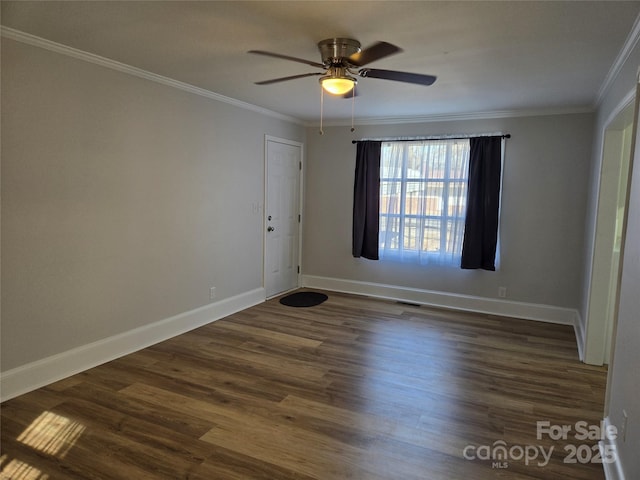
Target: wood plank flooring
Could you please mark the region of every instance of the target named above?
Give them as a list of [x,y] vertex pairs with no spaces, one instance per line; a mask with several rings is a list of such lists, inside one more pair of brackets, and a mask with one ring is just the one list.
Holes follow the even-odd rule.
[[[536,422],[575,426],[580,420],[595,426],[602,419],[606,369],[579,363],[572,327],[439,310],[328,292],[329,300],[314,308],[287,308],[274,299],[180,336],[1,404],[0,478],[23,480],[80,479],[324,480],[577,479],[603,479],[602,465],[583,462],[595,441],[576,440],[574,429],[565,439],[537,438]],[[576,463],[564,463],[573,447],[584,446]],[[508,457],[483,458],[505,446]],[[540,449],[554,450],[545,466]]]

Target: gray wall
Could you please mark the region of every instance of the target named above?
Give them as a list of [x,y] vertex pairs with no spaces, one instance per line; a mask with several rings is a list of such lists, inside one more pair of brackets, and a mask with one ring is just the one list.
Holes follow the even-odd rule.
[[209,304],[209,286],[217,286],[217,301],[262,287],[262,214],[253,207],[263,203],[264,177],[264,134],[304,141],[304,128],[285,121],[3,38],[2,43],[2,367],[4,371]]
[[[627,412],[628,420],[625,439],[619,437],[616,441],[618,457],[627,479],[640,478],[640,401],[640,378],[637,370],[640,365],[640,323],[637,318],[640,307],[640,157],[637,147],[632,167],[632,183],[628,211],[628,223],[624,247],[621,283],[619,289],[619,306],[617,322],[617,331],[614,341],[612,361],[609,366],[609,382],[607,392],[607,410],[605,414],[613,425],[621,429],[623,424],[623,410]],[[635,90],[638,79],[638,68],[640,64],[640,45],[637,45],[630,53],[612,85],[603,99],[597,114],[595,133],[596,142],[593,153],[594,158],[591,184],[589,194],[591,208],[588,210],[587,225],[587,241],[584,260],[586,268],[582,310],[586,312],[588,297],[590,272],[593,250],[595,226],[595,209],[598,199],[598,183],[601,164],[602,133],[612,114],[630,91]],[[636,146],[640,145],[640,139],[636,138]]]
[[608,411],[609,420],[621,433],[624,422],[623,411],[625,411],[628,418],[624,438],[618,438],[618,453],[627,479],[640,478],[640,458],[637,453],[640,449],[640,379],[637,368],[640,364],[640,323],[638,316],[640,309],[640,150],[636,149],[628,215],[627,233],[625,242],[617,326],[613,360],[610,366],[610,379]]
[[[353,135],[347,127],[327,127],[323,136],[318,135],[316,127],[308,129],[303,258],[303,270],[305,274],[491,298],[498,298],[498,286],[506,286],[508,300],[576,309],[580,305],[583,237],[594,116],[590,114],[574,114],[426,123],[419,124],[359,126]],[[406,264],[358,259],[351,257],[352,199],[356,147],[350,143],[353,138],[482,133],[499,131],[512,134],[512,138],[506,141],[500,234],[501,248],[500,268],[497,272],[466,271],[455,268],[414,266]]]

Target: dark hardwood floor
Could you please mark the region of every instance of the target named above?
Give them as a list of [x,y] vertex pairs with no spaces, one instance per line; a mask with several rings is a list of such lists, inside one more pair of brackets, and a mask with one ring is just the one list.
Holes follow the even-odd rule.
[[[25,480],[78,479],[207,479],[388,480],[511,479],[603,479],[602,466],[590,462],[595,442],[575,439],[576,422],[597,425],[602,418],[606,369],[579,363],[572,327],[440,310],[327,292],[330,299],[314,308],[286,308],[275,299],[180,336],[1,404],[1,478]],[[537,439],[537,421],[573,427],[566,439],[552,440],[546,433]],[[546,466],[541,452],[553,452]],[[506,450],[506,456],[486,459],[499,452]],[[580,449],[580,456],[570,456],[573,448]]]

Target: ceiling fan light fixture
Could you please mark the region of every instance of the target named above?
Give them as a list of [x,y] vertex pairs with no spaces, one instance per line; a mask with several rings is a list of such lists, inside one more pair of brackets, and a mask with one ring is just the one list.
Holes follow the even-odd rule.
[[319,79],[323,89],[327,92],[334,95],[343,95],[351,91],[354,87],[357,82],[358,81],[354,78],[346,75],[337,77],[335,76],[325,76]]

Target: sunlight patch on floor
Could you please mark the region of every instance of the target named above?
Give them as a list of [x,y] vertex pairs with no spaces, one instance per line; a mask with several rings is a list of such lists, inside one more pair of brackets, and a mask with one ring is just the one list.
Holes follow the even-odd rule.
[[85,429],[85,427],[77,422],[51,412],[45,411],[18,437],[18,441],[43,453],[61,458],[63,458],[74,445]]
[[4,463],[8,459],[7,455],[3,455],[0,459],[0,466],[2,466],[0,473],[0,479],[2,480],[6,479],[19,480],[49,480],[49,475],[44,474],[38,469],[33,467],[26,463],[16,459],[11,459],[5,466]]

